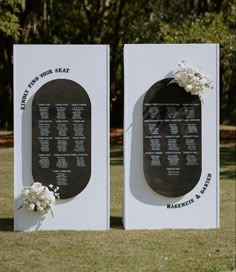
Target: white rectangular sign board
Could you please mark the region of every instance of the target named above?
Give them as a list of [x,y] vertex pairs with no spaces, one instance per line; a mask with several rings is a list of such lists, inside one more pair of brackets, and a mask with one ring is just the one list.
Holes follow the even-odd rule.
[[215,228],[219,227],[219,143],[218,136],[219,108],[219,46],[215,44],[147,44],[145,45],[125,45],[124,52],[125,82],[124,147],[125,151],[125,185],[123,222],[126,229],[139,229],[192,228],[196,229]]
[[[51,230],[109,230],[109,112],[109,45],[14,45],[14,174],[14,195],[15,203],[14,226],[16,231]],[[53,206],[53,217],[50,211],[46,214],[42,213],[47,207],[45,192],[39,194],[40,188],[36,188],[40,183],[47,188],[52,185],[54,190],[57,186],[60,197]],[[23,198],[21,193],[24,188],[31,186],[32,183],[37,193],[33,194],[26,190],[27,197]]]

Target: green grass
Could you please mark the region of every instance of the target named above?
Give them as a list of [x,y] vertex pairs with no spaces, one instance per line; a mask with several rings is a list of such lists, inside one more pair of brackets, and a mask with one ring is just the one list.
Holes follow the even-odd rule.
[[22,233],[13,231],[13,152],[12,148],[0,149],[0,226],[0,271],[36,271],[49,271],[54,272],[63,271],[129,271],[192,272],[235,271],[235,250],[234,246],[235,224],[235,148],[221,148],[221,181],[220,185],[221,191],[221,228],[214,230],[178,230],[124,231],[122,225],[123,165],[121,146],[112,146],[111,151],[111,230],[106,232],[88,231],[61,231]]

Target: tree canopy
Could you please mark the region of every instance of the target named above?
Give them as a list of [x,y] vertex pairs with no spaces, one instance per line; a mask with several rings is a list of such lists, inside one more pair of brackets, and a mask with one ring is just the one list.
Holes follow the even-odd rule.
[[123,118],[123,45],[127,43],[219,43],[221,48],[221,122],[230,123],[236,117],[234,89],[235,89],[236,65],[235,33],[236,27],[236,0],[192,0],[188,1],[182,0],[175,1],[167,0],[126,0],[65,0],[0,0],[0,123],[0,127],[11,128],[13,123],[12,110],[13,83],[12,76],[12,49],[14,43],[47,44],[110,44],[111,50],[110,76],[111,88],[111,126],[122,126]]

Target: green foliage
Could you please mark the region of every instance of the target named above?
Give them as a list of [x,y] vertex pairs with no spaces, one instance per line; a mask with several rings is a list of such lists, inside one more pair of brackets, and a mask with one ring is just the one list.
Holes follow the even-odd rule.
[[13,14],[9,11],[3,14],[0,14],[0,31],[1,31],[7,36],[12,36],[16,41],[20,34],[19,27],[20,29],[19,21],[18,17]]
[[219,43],[220,45],[221,91],[221,115],[222,121],[234,120],[236,117],[235,105],[236,101],[234,95],[236,71],[236,49],[235,45],[236,35],[234,30],[233,19],[235,16],[235,9],[233,9],[230,15],[226,20],[222,12],[218,13],[210,13],[191,19],[187,19],[182,22],[182,24],[170,24],[162,22],[160,27],[163,36],[164,42],[169,43]]
[[3,0],[5,1],[0,1],[0,32],[1,34],[1,31],[4,36],[12,37],[15,41],[19,38],[20,34],[20,26],[19,17],[20,9],[20,5],[22,2],[22,0]]
[[[188,1],[182,0],[175,1],[169,0],[138,0],[82,0],[78,1],[72,0],[43,0],[39,1],[33,0],[0,0],[0,115],[4,117],[1,123],[12,122],[12,108],[12,44],[16,42],[22,43],[69,44],[110,44],[111,60],[110,66],[111,98],[117,97],[117,91],[121,94],[121,101],[113,99],[112,114],[119,112],[119,117],[110,120],[119,119],[122,125],[122,110],[117,110],[122,103],[123,89],[123,44],[128,43],[204,43],[208,42],[221,43],[221,121],[228,122],[233,120],[236,114],[234,91],[236,87],[236,53],[235,46],[236,14],[236,0],[192,0]],[[1,108],[2,103],[5,108],[4,113]]]

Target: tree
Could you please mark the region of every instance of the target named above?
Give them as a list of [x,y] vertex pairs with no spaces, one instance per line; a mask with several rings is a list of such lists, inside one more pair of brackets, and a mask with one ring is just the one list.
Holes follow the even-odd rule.
[[235,85],[235,47],[233,43],[236,18],[236,0],[192,0],[188,1],[182,0],[175,1],[167,0],[128,0],[69,0],[65,1],[61,0],[0,0],[0,69],[1,75],[0,82],[0,106],[2,125],[12,127],[12,43],[86,44],[110,44],[110,55],[111,61],[110,65],[111,99],[112,110],[111,114],[112,126],[122,126],[123,114],[123,44],[128,43],[154,43],[177,42],[219,42],[221,46],[222,98],[222,121],[232,118],[233,92]]
[[13,42],[17,41],[20,35],[20,27],[18,15],[20,12],[20,8],[21,0],[6,0],[4,1],[0,1],[0,56],[0,72],[1,76],[0,85],[0,126],[7,127],[5,128],[11,129],[13,125],[13,78],[12,55],[12,46]]
[[196,18],[193,20],[186,20],[179,25],[171,26],[163,22],[161,26],[161,31],[163,34],[164,41],[168,43],[220,43],[220,79],[221,86],[220,90],[221,104],[221,122],[228,123],[232,120],[236,120],[236,109],[235,111],[236,98],[234,92],[236,85],[235,79],[236,75],[236,56],[235,39],[236,41],[235,29],[231,28],[230,22],[225,20],[223,13],[206,13],[208,14]]

